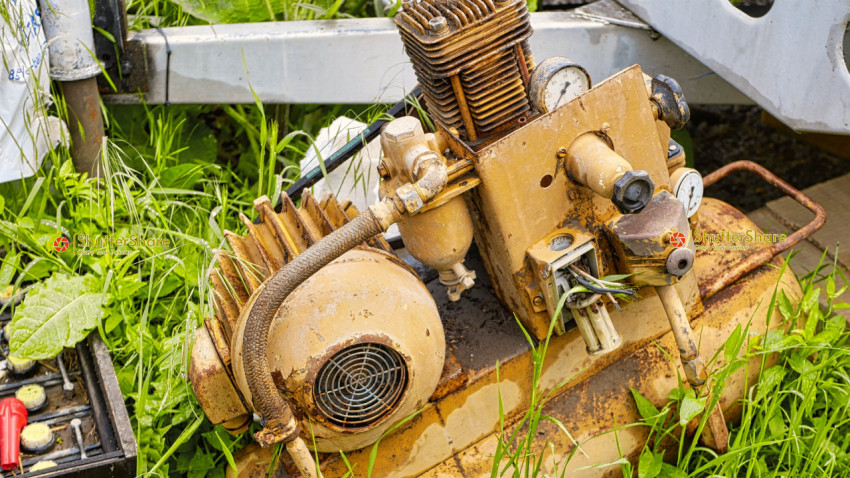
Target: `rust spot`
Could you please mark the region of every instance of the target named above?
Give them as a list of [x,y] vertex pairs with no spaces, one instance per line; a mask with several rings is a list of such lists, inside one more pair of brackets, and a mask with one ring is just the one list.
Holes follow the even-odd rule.
[[285,389],[285,385],[282,374],[279,370],[275,370],[271,373],[273,381],[275,385],[278,389]]
[[430,401],[436,401],[459,389],[467,383],[468,379],[468,375],[462,368],[458,359],[452,351],[447,348],[442,373],[439,381],[437,387],[430,398]]

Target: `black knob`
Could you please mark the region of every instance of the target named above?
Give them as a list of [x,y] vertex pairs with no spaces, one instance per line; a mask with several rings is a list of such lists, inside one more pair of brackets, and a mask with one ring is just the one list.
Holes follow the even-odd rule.
[[612,201],[617,207],[620,212],[624,214],[632,214],[640,212],[649,202],[652,198],[654,190],[654,184],[646,171],[640,170],[628,171],[619,179],[615,182],[612,197]]
[[658,109],[659,119],[663,120],[670,128],[676,130],[680,129],[688,122],[690,115],[689,109],[683,93],[678,83],[671,78],[664,75],[659,74],[652,79],[651,84],[652,91],[651,100],[657,105]]

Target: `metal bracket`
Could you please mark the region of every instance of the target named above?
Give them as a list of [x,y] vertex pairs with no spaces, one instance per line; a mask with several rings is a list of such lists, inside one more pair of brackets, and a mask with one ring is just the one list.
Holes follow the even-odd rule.
[[688,52],[794,130],[846,134],[850,133],[850,72],[847,65],[848,52],[842,47],[850,19],[850,4],[842,0],[812,2],[808,0],[778,0],[764,16],[754,19],[736,8],[727,0],[621,0],[624,5],[684,50]]
[[[128,48],[134,43],[146,56],[129,60],[133,69],[130,76],[145,75],[145,81],[133,80],[134,85],[148,85],[144,99],[149,105],[166,102],[166,77],[169,83],[168,96],[170,103],[254,103],[254,92],[264,103],[395,103],[415,86],[416,80],[408,58],[404,55],[397,28],[390,18],[371,18],[324,21],[280,22],[195,26],[141,31],[128,38]],[[535,32],[530,41],[536,58],[567,54],[585,67],[593,77],[601,79],[639,62],[650,73],[663,72],[677,79],[691,104],[718,103],[749,104],[750,100],[668,40],[654,36],[645,27],[621,26],[597,17],[592,18],[567,12],[531,13],[531,22]],[[104,96],[106,102],[140,102],[136,89],[124,89],[119,85],[122,94]]]

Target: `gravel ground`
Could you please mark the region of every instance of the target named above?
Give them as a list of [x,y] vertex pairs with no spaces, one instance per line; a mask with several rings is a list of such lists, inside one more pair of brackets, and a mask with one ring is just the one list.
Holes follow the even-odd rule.
[[[691,136],[693,149],[694,167],[705,175],[724,165],[737,160],[751,160],[764,166],[797,188],[802,189],[835,177],[850,173],[850,160],[840,158],[802,141],[764,125],[761,120],[761,109],[753,106],[724,106],[692,107],[690,121],[686,127]],[[768,201],[783,195],[753,175],[735,173],[710,188],[706,195],[723,200],[746,212],[762,207]]]

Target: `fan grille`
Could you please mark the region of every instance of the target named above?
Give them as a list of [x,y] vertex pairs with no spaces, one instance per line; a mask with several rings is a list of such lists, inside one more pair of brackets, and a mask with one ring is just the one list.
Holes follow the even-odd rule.
[[357,428],[367,426],[376,422],[395,408],[407,387],[408,371],[402,356],[395,350],[385,345],[377,343],[360,343],[345,348],[334,355],[321,367],[314,383],[314,398],[318,409],[332,423],[345,428]]

